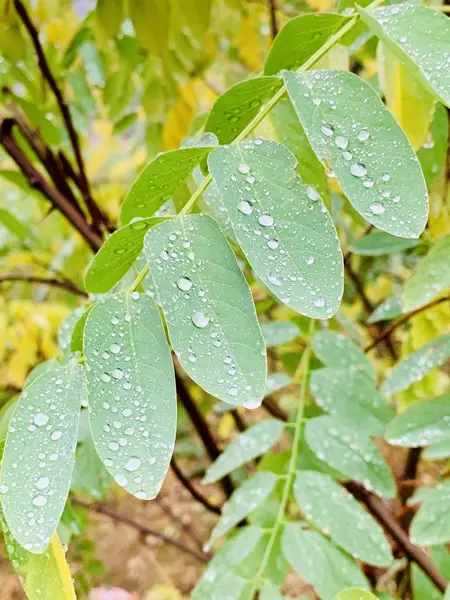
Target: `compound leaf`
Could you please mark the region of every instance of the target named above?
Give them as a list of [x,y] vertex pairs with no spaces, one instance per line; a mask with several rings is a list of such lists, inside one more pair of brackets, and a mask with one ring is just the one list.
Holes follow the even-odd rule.
[[373,381],[376,376],[375,370],[372,364],[362,351],[362,350],[355,345],[353,341],[343,334],[332,331],[322,330],[313,337],[312,343],[312,347],[317,357],[328,367],[343,369],[360,370],[364,370]]
[[350,246],[351,251],[355,254],[365,256],[379,256],[397,253],[416,246],[420,243],[415,239],[401,238],[394,236],[382,231],[372,231]]
[[425,546],[435,545],[450,542],[450,514],[448,509],[450,501],[450,486],[449,482],[445,482],[431,489],[415,516],[412,522],[410,532],[412,541],[417,544]]

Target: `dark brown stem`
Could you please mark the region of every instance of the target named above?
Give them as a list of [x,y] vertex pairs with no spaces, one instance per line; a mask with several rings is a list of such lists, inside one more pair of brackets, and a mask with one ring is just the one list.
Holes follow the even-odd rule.
[[71,118],[70,111],[61,91],[58,86],[49,66],[39,39],[39,35],[23,3],[19,0],[14,0],[14,4],[15,8],[30,36],[34,46],[38,59],[38,63],[43,76],[48,83],[56,99],[68,133],[75,157],[78,168],[82,194],[91,215],[94,228],[100,234],[99,224],[103,222],[103,217],[102,213],[93,199],[91,194],[88,180],[86,176],[79,140]]
[[405,532],[394,519],[384,504],[379,498],[367,491],[357,483],[351,482],[346,484],[346,487],[357,500],[365,504],[370,513],[377,519],[382,526],[396,542],[408,558],[417,564],[442,592],[446,591],[447,583],[445,578],[436,568],[426,553],[421,549],[412,543]]
[[[202,442],[211,461],[215,461],[221,453],[214,439],[207,423],[197,406],[191,397],[183,379],[178,375],[176,375],[177,390],[178,396]],[[226,475],[220,482],[227,497],[230,497],[234,490],[233,484],[230,478]]]
[[243,432],[247,429],[247,426],[245,421],[243,417],[239,414],[238,410],[231,410],[231,415],[235,423],[236,427],[238,431]]
[[277,10],[277,4],[276,0],[268,0],[268,5],[270,17],[271,33],[272,40],[274,40],[277,35],[279,30],[276,12]]
[[401,481],[403,484],[400,489],[400,494],[403,505],[405,505],[407,500],[415,490],[415,485],[412,483],[408,484],[407,482],[414,482],[416,475],[422,451],[422,448],[418,447],[416,448],[410,448],[408,452],[404,471],[401,477]]
[[163,499],[158,496],[155,498],[155,502],[160,506],[161,510],[175,522],[179,524],[180,528],[187,534],[190,536],[196,545],[202,551],[205,543],[198,537],[196,532],[191,524],[184,522],[182,518],[176,514],[169,505],[165,503],[164,499]]
[[201,562],[205,562],[209,559],[208,555],[201,553],[194,549],[192,549],[181,542],[175,539],[169,537],[160,532],[143,525],[135,521],[127,516],[117,512],[114,510],[101,504],[87,503],[77,499],[71,499],[72,504],[85,508],[88,510],[104,515],[117,522],[125,524],[137,530],[142,536],[152,536],[189,554]]
[[270,396],[265,398],[264,399],[262,405],[266,410],[270,414],[274,417],[283,421],[288,422],[288,416],[276,403]]
[[222,510],[217,506],[209,502],[209,500],[202,495],[193,485],[189,479],[184,474],[178,465],[174,457],[172,457],[171,463],[171,467],[174,474],[180,483],[187,489],[194,499],[201,503],[206,509],[215,514],[220,515]]
[[61,280],[54,278],[49,278],[19,273],[8,273],[4,274],[0,274],[0,283],[18,281],[48,285],[53,287],[57,287],[76,295],[87,298],[88,294],[83,290],[79,288],[72,282],[68,280]]

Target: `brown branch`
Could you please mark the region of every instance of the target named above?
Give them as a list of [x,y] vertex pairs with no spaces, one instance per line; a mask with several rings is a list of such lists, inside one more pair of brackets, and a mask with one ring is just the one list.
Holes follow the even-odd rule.
[[104,216],[93,199],[91,193],[88,180],[86,175],[82,156],[78,136],[74,127],[68,106],[54,78],[40,42],[38,32],[33,23],[23,3],[19,0],[14,0],[14,4],[15,8],[30,36],[34,46],[38,59],[38,64],[56,99],[68,133],[78,167],[81,191],[92,218],[93,226],[97,233],[100,233],[99,224],[104,222]]
[[277,404],[270,396],[263,399],[262,405],[266,410],[270,414],[274,417],[283,421],[286,422],[288,421],[288,416]]
[[400,495],[403,506],[405,503],[415,490],[415,486],[414,482],[416,475],[422,452],[422,447],[416,447],[414,448],[410,448],[408,452],[404,470],[401,476],[400,481],[401,488],[400,491]]
[[125,524],[135,529],[143,536],[152,536],[189,554],[201,562],[205,562],[209,559],[208,555],[201,553],[187,546],[183,543],[175,539],[169,537],[160,532],[143,525],[135,521],[129,517],[101,504],[87,503],[77,499],[71,499],[72,504],[85,508],[88,510],[104,515],[117,522]]
[[175,457],[172,457],[171,463],[171,467],[174,474],[180,483],[186,488],[193,498],[202,504],[206,509],[215,514],[220,515],[221,511],[220,507],[213,504],[199,492],[191,482],[188,477],[186,477],[176,462]]
[[276,0],[268,0],[268,5],[270,17],[271,33],[272,40],[274,40],[277,35],[279,30],[276,12],[277,10],[277,4]]
[[22,282],[35,283],[61,288],[68,292],[72,293],[79,296],[87,298],[88,294],[83,290],[77,287],[74,283],[69,280],[61,280],[54,278],[49,278],[19,273],[7,273],[5,274],[0,274],[0,284],[5,282],[22,281]]
[[444,576],[439,572],[426,553],[411,542],[408,536],[394,519],[387,509],[382,500],[381,500],[358,484],[353,482],[349,482],[345,486],[358,501],[363,502],[369,511],[396,542],[408,558],[417,564],[442,592],[446,592],[447,582]]

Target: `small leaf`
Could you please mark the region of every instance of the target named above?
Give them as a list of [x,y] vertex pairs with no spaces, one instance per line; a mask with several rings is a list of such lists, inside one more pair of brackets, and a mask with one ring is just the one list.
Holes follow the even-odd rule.
[[370,324],[385,320],[391,320],[401,315],[403,311],[402,303],[400,298],[397,296],[393,296],[395,297],[388,298],[377,307],[370,316],[367,321]]
[[311,531],[304,531],[296,524],[292,523],[285,526],[282,541],[282,551],[290,564],[300,577],[312,585],[319,596],[324,600],[330,600],[344,588],[352,585],[368,589],[368,584],[364,576],[351,558],[336,547],[321,534]]
[[450,248],[450,236],[446,236],[439,241],[436,245],[432,247],[426,257],[422,259],[413,275],[406,283],[404,290],[402,299],[405,313],[411,311],[424,305],[438,297],[443,291],[450,287],[450,263],[448,259]]
[[414,239],[407,239],[394,236],[382,231],[372,231],[350,246],[350,250],[355,254],[365,256],[379,256],[397,253],[418,246],[419,242]]
[[249,124],[259,111],[263,103],[270,99],[282,86],[282,81],[276,77],[256,77],[249,80],[241,82],[233,86],[217,99],[209,115],[204,127],[204,131],[214,133],[221,144],[230,144],[244,128]]
[[411,564],[411,586],[413,594],[413,600],[442,600],[442,594],[440,590],[416,564]]
[[230,404],[252,408],[259,406],[264,393],[266,377],[265,347],[250,291],[232,251],[216,221],[207,216],[189,215],[163,223],[153,228],[145,237],[145,253],[161,303],[173,348],[187,374],[209,393]]
[[93,306],[93,304],[86,309],[77,322],[73,330],[70,344],[70,348],[71,352],[83,352],[83,334],[86,321],[87,317]]
[[300,334],[298,327],[293,323],[289,321],[273,321],[275,322],[266,323],[261,326],[262,331],[265,341],[267,347],[276,346],[285,344],[294,341]]
[[62,351],[68,351],[70,348],[73,333],[76,326],[85,311],[84,307],[78,307],[71,313],[62,321],[58,331],[58,342],[59,346]]
[[365,371],[361,372],[353,372],[345,369],[325,368],[316,370],[312,373],[310,383],[311,391],[318,405],[329,413],[337,415],[342,423],[346,423],[351,430],[362,434],[382,437],[387,425],[395,414],[384,398],[375,388],[373,383]]
[[253,425],[231,442],[224,451],[208,469],[203,480],[203,484],[208,484],[213,483],[243,465],[260,455],[265,454],[280,438],[284,430],[285,424],[281,421],[273,419],[269,419]]
[[24,389],[28,387],[36,379],[40,376],[51,371],[60,366],[61,366],[56,359],[50,359],[40,363],[33,368],[28,375],[24,385]]
[[444,482],[433,489],[431,494],[425,499],[415,516],[412,522],[410,531],[411,539],[414,543],[424,546],[429,546],[450,542],[450,513],[448,509],[450,502],[450,482]]
[[368,514],[352,496],[328,476],[314,471],[303,471],[297,473],[294,488],[295,498],[306,518],[321,530],[326,532],[331,539],[354,557],[368,564],[379,566],[389,566],[393,560],[390,545],[376,521]]
[[[269,581],[265,581],[260,591],[260,600],[287,600],[286,596],[282,595],[280,588],[276,586]],[[302,596],[301,598],[298,600],[302,600]]]
[[171,198],[173,193],[178,189],[186,178],[193,170],[207,155],[211,149],[207,147],[191,147],[171,151],[159,155],[148,165],[142,171],[132,186],[122,205],[120,219],[124,226],[137,217],[148,217],[153,215]]
[[414,404],[408,407],[406,411],[397,416],[389,425],[386,432],[386,438],[390,444],[394,445],[410,447],[420,447],[450,439],[450,395],[445,395],[438,397],[423,401],[419,404]]
[[334,225],[320,197],[314,188],[302,185],[300,178],[295,174],[296,160],[289,150],[276,141],[258,141],[216,149],[209,155],[208,162],[210,171],[220,191],[238,242],[257,275],[276,297],[291,308],[311,318],[328,319],[338,308],[342,296],[343,276],[342,254]]
[[318,458],[345,475],[359,482],[367,489],[383,497],[390,498],[395,497],[396,491],[394,480],[391,472],[379,451],[369,438],[355,431],[350,431],[348,426],[336,417],[322,416],[307,421],[305,428],[305,438],[308,445]]
[[344,590],[337,595],[334,600],[377,600],[377,597],[371,593],[365,590],[358,588],[349,588]]
[[266,385],[265,396],[268,396],[284,388],[292,383],[292,379],[286,374],[282,372],[268,374],[267,379]]
[[342,15],[329,13],[302,15],[289,21],[277,36],[272,46],[266,62],[264,71],[265,75],[275,75],[284,69],[296,70],[315,54],[333,34],[349,21],[348,17]]
[[[5,518],[13,536],[27,551],[40,554],[46,549],[59,522],[68,495],[75,458],[80,408],[85,391],[84,368],[73,360],[70,364],[55,369],[38,377],[22,394],[10,422],[2,464],[0,496]],[[34,522],[30,527],[30,519]]]
[[92,435],[96,449],[102,461],[117,483],[140,499],[151,499],[157,495],[167,472],[174,448],[176,425],[176,397],[173,366],[159,312],[152,300],[147,296],[134,293],[113,296],[97,303],[88,316],[84,331],[84,354],[87,370],[88,397]]
[[170,14],[171,10],[170,3],[165,0],[133,0],[129,5],[129,14],[133,24],[136,33],[136,37],[143,48],[151,52],[162,55],[166,49],[170,30]]
[[10,212],[4,209],[0,209],[0,223],[6,227],[9,231],[20,239],[24,240],[30,237],[30,232],[29,228],[22,223]]
[[447,110],[442,103],[438,103],[435,112],[434,117],[429,134],[425,142],[418,152],[418,157],[428,185],[432,184],[436,179],[442,175],[446,162],[449,132],[449,128]]
[[105,242],[89,265],[85,278],[85,285],[87,290],[92,293],[105,293],[112,289],[117,282],[124,276],[133,265],[142,250],[146,232],[152,227],[164,221],[164,218],[150,217],[135,221],[115,231]]
[[449,438],[437,443],[432,444],[425,449],[423,453],[423,458],[426,460],[440,460],[450,458],[450,436]]
[[419,162],[405,135],[391,114],[384,106],[377,94],[366,82],[350,72],[322,70],[305,73],[284,72],[284,80],[291,100],[313,149],[325,166],[329,166],[335,174],[342,189],[356,210],[368,221],[379,229],[400,237],[417,238],[425,228],[428,215],[428,196],[424,179]]
[[450,72],[447,59],[450,54],[450,24],[446,15],[434,10],[415,5],[405,4],[371,10],[367,10],[357,7],[361,17],[370,28],[407,67],[421,82],[430,91],[446,105],[450,107]]
[[372,364],[362,351],[345,335],[332,331],[322,330],[313,337],[312,342],[312,347],[317,357],[328,367],[343,369],[362,370],[374,381],[376,377],[375,369]]
[[90,433],[89,437],[78,445],[76,452],[76,457],[71,489],[92,496],[95,500],[100,501],[104,499],[107,491],[111,485],[113,480],[101,461],[96,451]]
[[439,336],[402,360],[393,368],[389,376],[383,383],[380,390],[383,395],[388,396],[408,388],[412,383],[422,380],[426,374],[435,368],[443,364],[450,356],[450,334]]
[[259,507],[268,497],[272,492],[278,480],[277,475],[268,471],[263,471],[246,480],[233,494],[223,507],[221,517],[212,532],[208,545],[212,545],[216,539],[225,534],[242,520]]

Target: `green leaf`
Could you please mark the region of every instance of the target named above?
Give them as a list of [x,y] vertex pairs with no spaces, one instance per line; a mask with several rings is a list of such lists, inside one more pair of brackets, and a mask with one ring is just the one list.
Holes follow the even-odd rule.
[[278,480],[278,476],[268,471],[258,473],[244,482],[233,494],[223,507],[221,517],[212,532],[208,545],[211,546],[217,539],[225,534],[242,520],[259,507],[268,497],[272,492]]
[[402,360],[394,367],[388,377],[383,383],[380,390],[383,395],[388,396],[408,388],[412,383],[422,380],[426,374],[435,368],[443,364],[450,356],[450,334],[439,336]]
[[28,375],[24,385],[24,389],[28,387],[36,379],[40,376],[53,370],[60,365],[56,359],[50,359],[41,363],[40,363],[33,368]]
[[236,84],[218,98],[212,108],[204,127],[204,131],[214,133],[221,144],[230,144],[237,136],[252,120],[258,113],[263,103],[272,97],[282,87],[282,81],[277,77],[257,77]]
[[132,186],[122,205],[120,217],[121,222],[124,226],[137,217],[148,217],[153,215],[171,198],[173,194],[182,184],[186,178],[210,151],[210,147],[189,147],[167,152],[159,155],[148,165],[142,171]]
[[24,225],[10,212],[4,209],[0,209],[0,221],[9,231],[20,239],[24,240],[30,237],[30,232],[28,227]]
[[440,100],[450,107],[450,73],[448,59],[450,55],[450,23],[446,15],[434,10],[415,5],[405,4],[371,10],[367,10],[357,7],[361,17],[370,28],[408,68],[417,79]]
[[22,394],[10,422],[3,458],[1,475],[0,496],[5,518],[13,536],[26,550],[35,553],[42,553],[48,545],[61,517],[69,490],[74,463],[80,409],[85,390],[84,369],[75,360],[68,365],[55,369],[38,377]]
[[296,70],[315,54],[333,34],[349,21],[348,17],[341,15],[328,13],[302,15],[289,21],[274,40],[264,68],[265,75],[275,75],[284,69]]
[[356,210],[368,221],[379,229],[400,237],[417,238],[425,228],[428,215],[428,197],[424,177],[418,160],[407,138],[391,114],[384,106],[377,94],[366,82],[350,72],[321,70],[304,73],[284,72],[284,79],[291,100],[313,149],[323,164],[333,170],[342,189]]
[[114,37],[119,34],[121,24],[124,18],[124,4],[123,0],[97,0],[96,7],[96,20],[99,27],[105,32],[108,37]]
[[419,150],[417,154],[428,185],[434,182],[442,173],[445,167],[446,161],[449,132],[449,127],[447,109],[439,102],[436,107],[434,117],[427,140]]
[[84,311],[81,317],[76,323],[71,336],[70,348],[71,352],[83,352],[83,334],[86,321],[89,312],[93,309],[93,304]]
[[411,584],[413,595],[413,600],[442,600],[442,594],[438,588],[416,564],[411,564]]
[[377,600],[377,597],[371,593],[365,590],[358,588],[349,588],[344,590],[337,595],[334,600]]
[[383,497],[392,498],[396,495],[395,483],[391,472],[379,451],[369,438],[358,432],[349,430],[348,425],[340,421],[337,417],[323,416],[308,420],[305,427],[305,438],[308,445],[318,458],[345,475],[359,482],[366,488]]
[[147,296],[134,292],[108,298],[96,304],[88,316],[84,331],[84,355],[87,371],[88,397],[92,435],[98,455],[118,484],[140,499],[152,499],[158,494],[169,466],[174,447],[176,427],[176,395],[172,360],[158,310],[152,300]]
[[450,482],[444,482],[431,490],[432,492],[423,502],[412,522],[410,532],[411,540],[415,543],[424,546],[436,545],[450,541],[450,513],[448,509],[450,504]]
[[446,236],[439,241],[420,262],[415,272],[412,276],[406,283],[402,298],[404,311],[408,312],[424,305],[438,297],[443,291],[450,287],[450,264],[448,257],[450,250],[450,236]]
[[112,478],[101,461],[96,451],[90,434],[88,439],[79,444],[76,451],[76,455],[75,466],[72,479],[72,489],[88,495],[98,501],[103,500],[112,482]]
[[344,588],[352,585],[368,589],[368,584],[364,576],[352,559],[345,554],[319,533],[311,531],[303,531],[298,525],[293,523],[285,526],[282,541],[282,551],[290,564],[300,577],[312,585],[322,600],[332,600],[336,594]]
[[284,430],[285,424],[281,421],[273,419],[269,419],[253,425],[231,442],[224,451],[208,469],[203,480],[204,485],[213,483],[243,465],[260,455],[265,454],[280,438]]
[[133,0],[129,5],[129,14],[136,32],[136,36],[142,47],[149,51],[162,55],[166,49],[168,40],[170,24],[170,3],[165,0]]
[[268,396],[284,388],[292,383],[292,379],[286,374],[282,372],[277,373],[272,373],[267,375],[267,380],[266,385],[265,396]]
[[440,460],[450,458],[450,436],[449,438],[437,443],[432,444],[424,450],[423,455],[424,460]]
[[[282,594],[278,586],[276,586],[269,581],[265,581],[260,591],[260,595],[259,596],[260,600],[287,600],[287,597]],[[300,600],[306,600],[307,597],[300,597]]]
[[393,560],[390,545],[376,521],[369,515],[351,495],[328,476],[314,471],[303,471],[297,473],[294,488],[294,494],[297,502],[306,518],[322,531],[326,531],[328,536],[337,544],[348,552],[354,557],[368,564],[379,566],[389,566]]
[[73,333],[76,326],[85,311],[84,307],[78,307],[62,321],[58,331],[58,343],[60,348],[63,352],[69,350],[70,348]]
[[382,231],[371,231],[371,232],[350,246],[350,250],[355,254],[365,256],[378,256],[397,253],[418,246],[419,242],[414,239],[408,239],[396,237]]
[[275,321],[268,323],[262,324],[261,327],[265,342],[267,347],[282,345],[293,341],[301,335],[298,327],[293,323],[289,321]]
[[375,370],[372,364],[362,351],[345,335],[332,331],[322,330],[313,337],[312,342],[312,347],[317,357],[328,367],[341,369],[362,370],[368,375],[370,379],[375,380],[376,376]]
[[233,253],[218,225],[211,217],[199,215],[188,215],[157,225],[146,236],[144,245],[146,256],[160,300],[174,351],[188,375],[210,394],[230,404],[252,408],[259,406],[265,390],[266,374],[265,348],[249,287],[240,270]]
[[311,318],[328,319],[338,309],[343,289],[343,260],[338,238],[331,218],[314,188],[303,185],[295,172],[297,161],[289,150],[276,141],[258,141],[216,149],[208,157],[210,171],[220,191],[238,242],[257,275],[276,297],[291,308]]
[[138,220],[115,231],[105,242],[93,259],[88,268],[85,278],[85,285],[87,290],[92,293],[105,293],[112,289],[117,282],[124,276],[133,265],[142,250],[146,232],[152,227],[164,221],[163,217],[151,217]]
[[388,298],[377,307],[370,316],[367,321],[370,324],[385,320],[391,320],[401,315],[403,311],[402,303],[400,298],[397,296],[393,296],[395,297]]
[[366,435],[382,437],[389,422],[395,415],[394,410],[387,404],[385,399],[375,388],[372,380],[368,377],[366,372],[353,371],[346,369],[325,368],[316,370],[312,373],[310,383],[311,391],[318,405],[328,412],[337,415],[342,423],[346,423],[351,430]]
[[394,445],[410,447],[420,447],[450,439],[450,395],[445,395],[423,401],[419,404],[414,404],[408,407],[406,411],[397,416],[389,425],[386,432],[386,438],[390,444]]

